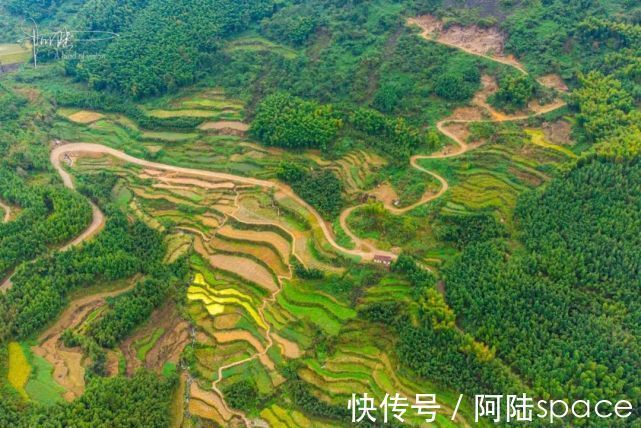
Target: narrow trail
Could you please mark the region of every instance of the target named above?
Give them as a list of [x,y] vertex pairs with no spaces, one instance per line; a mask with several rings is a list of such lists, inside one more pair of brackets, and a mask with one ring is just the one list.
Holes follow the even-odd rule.
[[[269,359],[268,353],[275,343],[271,330],[272,327],[264,315],[267,306],[276,302],[278,296],[283,289],[283,280],[292,279],[293,275],[293,268],[291,264],[287,263],[289,270],[288,275],[276,275],[278,289],[262,302],[261,306],[256,309],[263,323],[267,327],[265,331],[266,344],[261,351],[241,360],[219,367],[217,373],[217,377],[212,383],[212,389],[220,398],[225,411],[229,414],[239,417],[247,427],[251,427],[252,423],[243,412],[231,408],[227,403],[222,392],[217,385],[223,380],[223,375],[224,371],[229,369],[258,359],[263,363],[264,359]],[[223,227],[229,218],[239,221],[233,214],[227,214],[225,220],[219,227]],[[235,207],[239,209],[239,201],[240,193],[237,192],[234,202]],[[292,255],[295,255],[295,240],[292,235]],[[206,257],[208,254],[201,254]],[[203,234],[200,235],[205,238]]]
[[[89,239],[94,236],[104,227],[105,221],[104,215],[98,207],[93,202],[89,201],[92,209],[92,221],[88,227],[83,233],[61,248],[61,252],[67,250]],[[55,148],[52,152],[50,160],[55,169],[57,170],[65,186],[70,189],[75,189],[72,177],[65,171],[61,164],[61,156],[53,156],[56,151]]]
[[11,207],[1,201],[0,202],[0,209],[1,207],[4,213],[3,219],[3,223],[7,223],[10,219],[11,215]]
[[[453,150],[446,148],[442,152],[429,155],[415,155],[410,158],[410,164],[413,168],[429,175],[440,183],[440,189],[437,193],[426,192],[420,200],[406,207],[399,208],[387,203],[383,204],[386,210],[395,215],[402,215],[420,206],[439,198],[449,190],[449,185],[445,178],[432,171],[428,170],[420,165],[419,161],[425,159],[444,159],[462,155],[479,146],[468,144],[455,134],[447,129],[447,125],[454,124],[487,123],[516,122],[525,120],[547,114],[564,107],[568,104],[561,100],[557,100],[550,104],[540,107],[531,114],[505,115],[494,110],[483,100],[482,105],[491,115],[493,119],[452,119],[446,118],[436,123],[436,127],[438,131],[456,143],[457,147]],[[463,51],[469,54],[481,57],[510,66],[524,74],[529,75],[526,69],[517,61],[508,57],[495,57],[479,53],[472,50],[436,39],[426,30],[422,28],[421,36],[430,41]],[[358,237],[350,230],[347,219],[356,210],[366,204],[360,204],[346,209],[340,215],[339,222],[342,229],[352,240],[360,251],[375,252],[379,254],[383,253],[371,244]],[[417,21],[410,19],[407,24],[419,25]]]

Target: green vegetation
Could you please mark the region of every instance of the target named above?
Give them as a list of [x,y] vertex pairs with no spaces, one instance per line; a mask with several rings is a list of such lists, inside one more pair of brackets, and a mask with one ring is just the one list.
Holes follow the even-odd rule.
[[20,262],[30,260],[46,251],[49,245],[62,244],[76,236],[89,224],[91,217],[91,211],[89,205],[80,196],[60,187],[30,187],[16,174],[3,168],[0,172],[0,199],[7,201],[23,208],[21,214],[15,221],[0,225],[0,238],[3,244],[0,248],[0,272],[5,275]]
[[[636,286],[635,267],[637,256],[638,198],[635,189],[641,181],[639,165],[635,163],[614,163],[591,159],[578,167],[543,191],[530,193],[520,202],[517,214],[522,230],[524,249],[511,251],[500,241],[488,240],[468,246],[458,260],[447,270],[448,298],[457,312],[466,314],[460,319],[464,328],[497,350],[497,356],[518,369],[540,394],[554,394],[584,398],[607,391],[617,397],[625,396],[635,403],[639,398],[635,391],[637,350],[639,306],[630,294]],[[553,356],[567,353],[571,349],[582,349],[581,353],[567,354],[572,363],[561,362]]]
[[[246,27],[251,19],[258,19],[269,12],[271,2],[264,0],[251,0],[233,4],[221,0],[215,3],[199,0],[183,0],[169,4],[159,0],[152,0],[148,2],[132,2],[134,7],[146,3],[127,28],[126,37],[116,39],[106,48],[104,56],[72,63],[70,70],[76,77],[88,82],[93,88],[100,89],[108,88],[117,90],[135,98],[160,94],[194,82],[199,75],[199,69],[211,63],[211,57],[216,54],[219,45],[210,43],[211,38],[228,36]],[[86,28],[104,27],[103,21],[94,21],[105,16],[102,12],[97,16],[84,14]],[[178,19],[181,25],[174,25]]]
[[278,178],[291,185],[294,191],[318,210],[324,216],[330,218],[338,215],[343,205],[342,196],[342,184],[332,172],[328,170],[320,170],[308,171],[303,168],[291,163],[283,163],[278,174]]
[[18,407],[14,402],[2,400],[0,404],[0,423],[4,426],[27,427],[39,424],[43,417],[50,423],[57,425],[79,425],[92,424],[94,420],[109,421],[119,426],[128,427],[133,427],[140,423],[146,426],[169,426],[169,410],[173,390],[178,380],[174,377],[167,379],[158,377],[151,373],[141,371],[129,379],[123,378],[108,379],[96,378],[91,381],[85,393],[82,397],[74,402],[48,408],[32,407]]
[[510,111],[521,110],[527,107],[528,103],[533,96],[536,88],[536,82],[530,76],[519,73],[511,73],[502,76],[499,82],[499,89],[487,100],[494,106],[502,110]]
[[[44,33],[67,29],[120,34],[91,42],[80,40],[60,58],[43,46],[38,67],[5,67],[0,70],[0,214],[11,213],[0,226],[0,426],[229,426],[241,421],[227,410],[277,426],[344,426],[351,416],[345,404],[352,394],[366,392],[379,402],[387,394],[436,393],[442,405],[435,426],[473,425],[473,394],[517,394],[554,400],[627,399],[639,408],[641,309],[639,298],[641,151],[641,6],[626,0],[467,1],[407,0],[338,1],[254,0],[7,0],[0,3],[2,43],[16,43],[23,17],[36,21]],[[137,159],[80,151],[60,160],[73,179],[74,189],[64,187],[50,160],[51,148],[74,142],[105,145]],[[90,225],[92,205],[97,205],[105,216],[105,226],[80,244],[66,247]],[[408,25],[408,18],[426,14],[444,33],[424,36]],[[0,44],[0,65],[27,60],[24,48]],[[366,261],[387,253],[397,256],[390,267]],[[639,424],[637,412],[621,426]],[[599,424],[566,419],[562,425]],[[449,420],[452,410],[460,404],[458,421]],[[421,425],[421,417],[411,416],[407,426]],[[354,207],[344,223],[340,213]]]
[[[163,328],[159,328],[154,330],[152,334],[146,338],[136,343],[137,352],[136,355],[139,360],[145,361],[147,353],[148,353],[158,340],[165,332]],[[164,373],[164,367],[163,370]]]
[[65,391],[60,385],[56,383],[53,377],[53,367],[43,358],[34,354],[25,346],[24,348],[31,363],[33,372],[25,388],[27,394],[31,400],[40,404],[47,405],[58,403],[64,401],[61,394]]
[[256,115],[252,123],[252,133],[265,144],[279,146],[293,149],[310,148],[326,149],[328,143],[332,142],[342,122],[332,114],[331,106],[321,106],[317,103],[303,100],[284,93],[278,93],[265,98],[256,110]]

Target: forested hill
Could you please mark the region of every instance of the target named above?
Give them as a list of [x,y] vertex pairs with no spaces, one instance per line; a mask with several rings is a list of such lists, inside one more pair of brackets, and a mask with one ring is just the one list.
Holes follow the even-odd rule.
[[[126,13],[117,14],[114,21],[111,17],[110,9],[104,9],[104,5],[97,6],[90,2],[84,7],[101,11],[96,15],[82,12],[80,25],[92,30],[114,31],[125,30],[104,52],[104,56],[94,60],[88,60],[76,69],[78,77],[89,82],[97,89],[113,89],[136,98],[160,94],[194,82],[207,73],[222,44],[221,40],[247,28],[249,24],[269,14],[273,8],[272,0],[213,1],[199,0],[181,0],[169,2],[160,0],[151,0],[147,2],[128,2],[135,18]],[[116,9],[122,11],[122,6]]]
[[578,398],[601,396],[632,399],[636,406],[641,398],[638,388],[641,332],[641,304],[638,298],[641,274],[641,164],[636,160],[614,162],[610,159],[594,158],[583,163],[542,191],[533,192],[522,199],[517,212],[524,248],[514,250],[501,239],[476,242],[468,246],[460,257],[446,272],[448,300],[459,315],[462,328],[496,349],[498,356],[522,373],[539,393]]
[[[538,400],[631,400],[636,413],[616,426],[641,425],[641,3],[629,0],[0,0],[0,64],[11,64],[0,76],[0,426],[238,426],[263,421],[272,426],[348,426],[351,393],[368,392],[380,403],[386,393],[436,393],[442,406],[436,426],[472,425],[475,394],[526,394]],[[2,61],[26,61],[31,46],[16,44],[24,21],[47,34],[67,28],[87,37],[70,47],[38,46],[38,66]],[[560,423],[599,427],[599,421],[567,420]],[[419,416],[406,425],[424,426]]]

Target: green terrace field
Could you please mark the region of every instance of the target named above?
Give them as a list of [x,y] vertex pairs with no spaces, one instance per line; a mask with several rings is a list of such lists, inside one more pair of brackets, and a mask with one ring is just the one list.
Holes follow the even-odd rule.
[[[298,360],[296,372],[308,389],[341,407],[353,382],[378,397],[390,387],[410,394],[425,390],[443,392],[444,405],[451,412],[454,395],[434,385],[412,383],[395,370],[394,356],[387,351],[389,344],[379,332],[356,320],[355,302],[339,276],[332,276],[330,281],[303,281],[292,278],[294,260],[330,272],[341,274],[340,263],[310,229],[310,218],[285,199],[269,200],[268,196],[249,187],[235,186],[231,183],[172,173],[130,165],[106,156],[81,157],[75,160],[72,170],[75,174],[96,174],[102,171],[118,175],[118,183],[110,195],[122,209],[168,235],[166,260],[176,260],[193,248],[196,252],[188,257],[192,281],[185,291],[186,314],[196,326],[195,341],[187,350],[190,372],[197,384],[191,388],[195,398],[189,401],[191,414],[225,423],[235,416],[222,408],[216,395],[205,392],[213,385],[218,390],[229,393],[236,385],[251,381],[260,395],[266,395],[285,382],[292,361]],[[383,275],[378,285],[370,287],[357,300],[357,305],[389,301],[411,301],[411,287],[404,281]],[[142,361],[161,346],[167,329],[162,326],[151,326],[131,341],[132,352],[125,350],[126,356]],[[289,409],[284,417],[281,407],[266,403],[266,408],[256,408],[255,414],[267,418],[283,418],[314,419]],[[438,426],[448,426],[447,409],[438,420]],[[272,203],[277,203],[282,213],[291,210],[289,215],[274,215]],[[467,408],[460,418],[470,419]]]
[[32,54],[30,48],[27,46],[23,46],[15,44],[0,44],[0,66],[5,65],[19,64],[24,63],[30,60]]
[[[5,0],[0,6],[0,160],[0,427],[64,426],[235,427],[352,427],[349,400],[365,393],[375,401],[377,421],[362,426],[490,427],[495,421],[475,415],[475,394],[515,394],[564,402],[593,399],[629,400],[634,410],[640,407],[641,233],[641,111],[641,6],[626,0],[479,1],[385,0],[358,1],[220,0],[70,0],[50,1]],[[381,401],[398,393],[409,400],[405,424],[382,420]],[[639,426],[639,411],[626,420],[567,417],[551,426]],[[39,67],[30,66],[30,47],[17,45],[22,21],[41,30]],[[439,406],[432,424],[414,410],[418,394],[434,394]],[[77,38],[61,52],[53,40],[68,30]]]

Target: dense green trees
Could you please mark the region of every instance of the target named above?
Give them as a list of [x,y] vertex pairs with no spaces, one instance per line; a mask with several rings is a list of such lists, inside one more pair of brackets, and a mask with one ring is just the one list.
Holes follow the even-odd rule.
[[[127,30],[133,21],[137,12],[143,8],[148,2],[148,0],[87,0],[78,12],[77,19],[81,29],[88,31],[101,31],[110,32],[118,34]],[[99,36],[96,38],[109,38],[109,36]]]
[[8,0],[6,3],[6,7],[8,11],[15,15],[21,16],[22,17],[34,19],[35,21],[39,21],[51,15],[52,11],[65,0]]
[[420,376],[431,379],[470,395],[476,394],[481,391],[503,394],[527,391],[521,383],[488,348],[457,328],[455,323],[456,317],[454,311],[448,306],[443,297],[436,289],[434,276],[428,271],[422,268],[410,257],[401,255],[393,265],[392,270],[406,277],[411,283],[415,302],[409,307],[393,301],[371,304],[360,309],[358,315],[371,322],[376,322],[392,330],[398,337],[396,352],[403,365],[412,369]]
[[166,427],[170,425],[170,409],[172,396],[178,381],[174,376],[167,379],[145,371],[140,371],[131,378],[118,377],[110,379],[98,378],[91,378],[84,394],[73,402],[46,407],[19,403],[17,399],[4,395],[0,403],[0,426],[23,428],[38,426],[83,426],[102,427],[113,426],[134,428],[141,427]]
[[7,169],[0,168],[0,199],[21,208],[21,212],[14,221],[0,224],[0,276],[6,276],[9,271],[20,263],[32,259],[48,250],[50,245],[58,245],[70,240],[82,232],[88,225],[91,220],[91,210],[89,204],[79,195],[64,188],[51,186],[37,187],[28,186],[23,179]]
[[438,136],[409,125],[403,118],[390,118],[373,109],[359,108],[350,115],[349,122],[355,130],[363,134],[367,142],[385,154],[395,163],[406,163],[410,155],[414,153],[419,147],[434,148],[438,145]]
[[165,250],[164,245],[160,244],[153,250],[153,256],[146,256],[155,263],[147,269],[148,277],[137,282],[133,289],[116,297],[108,299],[108,310],[105,315],[92,324],[88,330],[88,335],[100,346],[111,348],[131,333],[133,329],[149,318],[154,310],[160,306],[166,299],[171,290],[176,286],[178,281],[186,277],[188,271],[185,259],[181,258],[170,265],[162,265],[161,261]]
[[333,112],[332,106],[328,105],[323,106],[313,101],[307,101],[286,93],[276,93],[265,98],[258,107],[251,128],[252,134],[266,145],[284,147],[293,149],[314,148],[323,150],[334,140],[341,125],[341,121]]
[[434,226],[434,231],[437,237],[443,241],[451,243],[456,247],[461,249],[470,244],[476,242],[481,242],[506,235],[505,227],[497,221],[495,217],[487,213],[479,213],[481,214],[439,216],[438,221]]
[[634,103],[632,98],[622,87],[622,83],[613,77],[604,75],[596,71],[581,77],[581,88],[575,91],[575,101],[578,107],[577,124],[589,142],[601,141],[618,133],[623,132],[631,125],[640,123],[641,117],[637,111],[633,111]]
[[[115,27],[127,29],[123,34],[107,47],[104,56],[87,58],[76,63],[73,73],[96,89],[110,88],[136,98],[160,94],[195,81],[208,66],[219,45],[219,40],[233,33],[242,31],[250,22],[270,13],[272,8],[271,0],[246,0],[235,2],[220,0],[184,0],[169,2],[158,0],[151,0],[135,16],[129,25],[121,7],[115,9],[120,11],[116,16]],[[88,26],[105,26],[104,22],[89,20]]]
[[271,39],[295,46],[299,46],[308,41],[311,36],[320,24],[321,19],[318,15],[318,11],[314,9],[311,4],[300,3],[292,7],[282,9],[270,17],[265,19],[261,23],[262,31]]
[[295,164],[286,162],[281,164],[278,174],[278,178],[291,185],[292,189],[300,196],[311,205],[318,210],[320,214],[326,218],[330,219],[338,215],[343,205],[342,189],[343,191],[342,182],[336,177],[332,171],[326,169],[314,170],[308,170]]
[[477,91],[480,85],[480,73],[476,65],[468,60],[453,61],[442,68],[435,79],[434,84],[434,92],[439,96],[447,100],[456,101],[465,101],[471,98]]
[[228,387],[223,392],[231,407],[242,410],[246,412],[251,412],[256,410],[259,398],[259,394],[255,384],[247,380],[243,380]]
[[71,291],[100,279],[110,281],[129,277],[138,272],[146,272],[158,251],[162,251],[162,242],[158,234],[140,222],[130,224],[124,216],[116,212],[108,212],[110,218],[102,232],[93,241],[62,253],[51,254],[20,266],[13,277],[13,288],[0,297],[0,315],[2,322],[0,329],[0,339],[10,336],[24,338],[41,328],[58,314],[65,304],[67,295]]
[[536,83],[531,76],[519,73],[510,73],[502,76],[499,81],[499,89],[487,99],[492,105],[500,109],[508,111],[513,111],[526,108],[529,102],[535,93]]
[[614,400],[625,398],[637,403],[641,398],[638,391],[641,306],[638,300],[640,261],[641,213],[641,167],[637,161],[615,163],[594,158],[582,163],[560,180],[555,180],[542,192],[533,192],[520,201],[516,214],[521,226],[524,250],[509,251],[507,245],[495,240],[470,245],[447,271],[447,297],[457,312],[462,327],[495,349],[498,356],[521,373],[539,395],[574,399],[607,396]]

